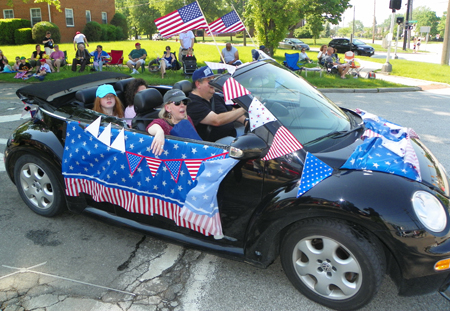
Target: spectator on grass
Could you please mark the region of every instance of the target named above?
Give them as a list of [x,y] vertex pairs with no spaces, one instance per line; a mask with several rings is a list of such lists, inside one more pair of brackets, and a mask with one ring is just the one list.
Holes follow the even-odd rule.
[[38,44],[35,46],[36,50],[32,54],[29,62],[31,66],[37,70],[40,66],[40,59],[43,59],[46,52],[41,50],[41,46]]
[[166,46],[166,49],[161,59],[160,60],[160,67],[161,75],[162,79],[164,79],[164,75],[166,72],[166,68],[172,68],[173,65],[176,60],[175,56],[171,51],[171,50],[170,46]]
[[0,51],[0,71],[3,71],[4,66],[3,61],[5,59],[7,60],[6,56],[5,56],[1,50]]
[[144,79],[139,78],[133,80],[126,84],[125,89],[125,95],[124,93],[126,107],[124,112],[126,121],[129,126],[131,127],[132,123],[132,119],[136,116],[136,113],[134,107],[134,98],[136,94],[137,93],[143,90],[147,89],[147,84]]
[[51,73],[51,70],[49,64],[47,64],[46,59],[42,59],[41,58],[40,63],[41,64],[36,74],[36,78],[37,78],[41,81],[43,81],[47,73]]
[[47,59],[47,63],[48,63],[53,73],[54,71],[54,67],[58,68],[57,69],[56,72],[60,72],[60,67],[66,65],[65,60],[65,55],[63,51],[59,50],[59,45],[55,44],[54,47],[55,51],[51,53],[50,58],[51,59]]
[[182,60],[182,56],[186,55],[188,49],[190,48],[193,50],[194,43],[195,41],[195,37],[192,31],[190,29],[189,31],[183,32],[179,34],[180,44],[179,52],[179,56],[180,60]]
[[78,31],[77,31],[73,41],[74,46],[74,50],[76,51],[79,44],[82,44],[88,47],[89,47],[89,45],[85,35]]
[[9,73],[14,72],[12,68],[9,64],[7,59],[5,58],[3,58],[2,61],[3,67],[3,71],[1,72],[5,73]]
[[19,69],[20,63],[21,65],[20,57],[18,56],[15,57],[15,62],[13,66],[13,70],[16,71],[20,70]]
[[91,57],[89,53],[85,48],[84,44],[80,43],[79,45],[78,43],[78,49],[76,53],[76,57],[73,60],[72,67],[72,71],[76,73],[77,65],[80,64],[80,67],[79,72],[83,72],[85,68],[86,65],[90,63],[90,57]]
[[318,57],[318,62],[323,65],[324,64],[323,59],[324,55],[325,57],[327,52],[327,45],[322,45],[319,50],[318,56],[317,59]]
[[135,49],[132,50],[128,56],[129,60],[127,61],[127,65],[132,71],[131,75],[132,74],[139,74],[138,70],[140,67],[145,65],[145,58],[147,57],[147,53],[146,50],[141,48],[141,45],[138,41],[136,44],[135,42]]
[[265,55],[269,56],[270,54],[270,52],[268,48],[267,48],[263,45],[262,44],[259,48],[259,50],[255,49],[252,50],[252,57],[253,61],[254,61],[265,58],[267,57]]
[[54,43],[53,39],[51,37],[51,32],[49,31],[47,31],[45,36],[43,40],[43,41],[45,52],[47,55],[51,55],[53,53]]
[[342,79],[346,79],[345,75],[346,75],[350,68],[350,65],[347,63],[341,64],[338,59],[333,52],[335,51],[332,47],[328,47],[326,56],[324,56],[324,62],[326,67],[329,68],[336,68],[338,71]]
[[311,60],[306,53],[306,49],[305,48],[301,48],[301,53],[299,55],[299,61],[305,61],[309,63],[313,62]]
[[102,71],[102,67],[105,62],[111,58],[109,54],[103,50],[101,45],[97,45],[97,49],[93,52],[90,53],[90,55],[94,57],[93,65],[94,69],[90,71]]
[[231,45],[232,44],[228,42],[227,44],[226,42],[226,47],[222,49],[221,56],[222,54],[222,61],[223,61],[227,64],[237,66],[242,64],[242,63],[239,59],[239,53],[237,49]]

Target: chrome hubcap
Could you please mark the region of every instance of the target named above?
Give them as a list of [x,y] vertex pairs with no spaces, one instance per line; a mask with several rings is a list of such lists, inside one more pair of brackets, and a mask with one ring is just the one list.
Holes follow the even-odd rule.
[[22,167],[20,175],[20,183],[23,190],[29,201],[36,207],[40,209],[49,209],[54,201],[54,196],[53,187],[49,177],[42,168],[37,165],[33,163],[27,163]]

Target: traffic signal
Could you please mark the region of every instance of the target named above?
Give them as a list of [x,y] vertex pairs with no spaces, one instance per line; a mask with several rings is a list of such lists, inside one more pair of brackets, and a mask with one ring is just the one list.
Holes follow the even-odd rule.
[[403,24],[404,20],[404,17],[397,17],[396,20],[397,24]]
[[390,3],[389,8],[392,9],[398,10],[401,9],[401,0],[390,0]]

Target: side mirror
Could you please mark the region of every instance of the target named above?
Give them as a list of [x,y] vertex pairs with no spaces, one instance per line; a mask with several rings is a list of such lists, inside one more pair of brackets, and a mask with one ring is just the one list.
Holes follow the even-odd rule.
[[268,147],[265,141],[258,136],[252,133],[250,133],[237,137],[231,144],[229,156],[232,158],[240,160],[248,159],[257,158],[261,157],[264,150]]

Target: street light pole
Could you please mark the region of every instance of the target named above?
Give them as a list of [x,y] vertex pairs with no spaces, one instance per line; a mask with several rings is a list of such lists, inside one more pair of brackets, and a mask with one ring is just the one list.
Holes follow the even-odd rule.
[[392,65],[389,63],[391,46],[393,34],[394,20],[396,10],[394,9],[392,9],[391,19],[390,32],[388,35],[388,48],[386,62],[382,67],[381,72],[385,73],[389,73],[392,72]]
[[397,59],[398,59],[397,52],[398,43],[399,35],[399,30],[400,24],[398,24],[397,27],[396,43],[395,50],[395,54],[394,58]]
[[373,44],[375,40],[376,24],[376,0],[374,0],[374,8],[373,23],[373,33],[372,42]]

